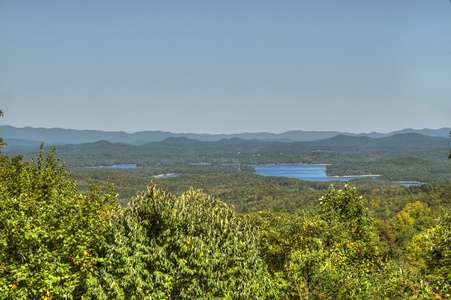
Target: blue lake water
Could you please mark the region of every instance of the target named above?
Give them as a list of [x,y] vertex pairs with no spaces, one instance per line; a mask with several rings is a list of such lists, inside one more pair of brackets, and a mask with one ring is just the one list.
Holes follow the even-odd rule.
[[116,164],[112,166],[112,168],[119,169],[136,169],[137,167],[137,165],[135,164]]
[[310,181],[331,181],[336,180],[345,181],[358,177],[328,177],[326,174],[326,165],[306,165],[296,164],[294,165],[254,165],[255,170],[258,175],[267,176],[277,176],[282,177],[295,178]]
[[421,182],[413,181],[402,181],[400,182],[395,182],[393,183],[397,183],[402,186],[407,187],[416,186],[420,186],[421,184]]

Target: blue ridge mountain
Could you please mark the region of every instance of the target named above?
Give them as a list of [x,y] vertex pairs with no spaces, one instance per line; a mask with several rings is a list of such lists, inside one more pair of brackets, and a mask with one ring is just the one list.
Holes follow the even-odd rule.
[[223,134],[174,133],[162,131],[144,131],[132,133],[120,132],[113,132],[93,130],[81,130],[54,128],[39,128],[27,127],[19,128],[7,125],[0,125],[0,135],[8,144],[10,149],[18,147],[33,147],[44,140],[47,146],[70,144],[77,144],[97,142],[103,140],[112,143],[122,143],[130,145],[143,145],[150,142],[160,142],[170,138],[184,138],[202,141],[219,141],[225,139],[229,139],[238,138],[244,140],[256,140],[288,143],[310,141],[319,141],[342,135],[352,137],[384,138],[400,134],[413,133],[434,137],[439,137],[448,138],[451,128],[431,129],[405,129],[388,133],[376,133],[378,132],[356,134],[352,133],[332,131],[304,131],[300,130],[281,133],[269,133],[265,132],[255,133]]

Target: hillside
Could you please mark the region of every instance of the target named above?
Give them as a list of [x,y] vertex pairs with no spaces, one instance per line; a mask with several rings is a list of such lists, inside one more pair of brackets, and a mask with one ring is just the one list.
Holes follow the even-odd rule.
[[[364,136],[354,136],[338,135],[334,137],[318,141],[290,142],[292,143],[251,139],[253,140],[239,138],[223,139],[216,141],[201,141],[184,137],[169,137],[160,142],[151,142],[141,145],[131,145],[119,142],[114,143],[104,140],[94,142],[68,145],[61,145],[57,146],[59,155],[120,155],[134,156],[138,155],[163,156],[173,155],[178,156],[192,155],[197,156],[205,155],[209,156],[231,154],[256,154],[285,153],[322,152],[344,152],[349,153],[422,151],[450,147],[450,142],[448,138],[434,137],[413,133],[411,134],[398,134],[393,136],[381,138],[371,138]],[[25,145],[35,148],[38,146],[37,142],[30,142],[20,141]],[[7,146],[4,150],[9,150]]]
[[45,141],[47,145],[54,145],[73,144],[90,143],[103,140],[113,143],[122,143],[132,145],[142,145],[151,142],[160,142],[171,137],[175,138],[182,137],[203,141],[218,141],[222,139],[229,139],[236,138],[250,140],[254,139],[267,141],[288,142],[315,141],[327,139],[338,135],[342,135],[358,137],[382,138],[405,133],[417,133],[428,136],[447,138],[451,128],[414,130],[415,129],[406,129],[390,133],[369,133],[355,134],[343,132],[329,131],[290,131],[278,134],[264,132],[260,133],[218,134],[175,133],[160,131],[145,131],[132,133],[120,132],[109,132],[94,130],[79,130],[55,128],[48,129],[44,128],[34,128],[30,127],[18,128],[6,125],[0,125],[0,135],[8,142],[11,147],[24,147]]

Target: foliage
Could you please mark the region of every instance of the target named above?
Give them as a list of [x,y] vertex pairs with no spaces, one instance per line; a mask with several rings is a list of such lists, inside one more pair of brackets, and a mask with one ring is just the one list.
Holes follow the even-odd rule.
[[443,298],[451,298],[451,215],[447,214],[441,220],[431,233],[431,247],[426,258],[426,263],[428,270],[427,272],[434,288],[441,294]]
[[373,219],[362,197],[358,195],[355,188],[345,184],[343,188],[336,190],[333,185],[320,201],[318,212],[291,214],[260,212],[252,214],[252,220],[260,227],[262,255],[272,275],[279,284],[285,299],[419,299],[430,298],[433,294],[428,284],[406,268],[392,260],[388,260],[382,251],[373,227]]
[[[120,201],[125,204],[133,197],[135,196],[137,191],[145,190],[151,179],[157,180],[161,175],[170,174],[185,174],[183,176],[188,176],[193,178],[208,175],[217,176],[225,178],[230,175],[242,174],[243,175],[255,172],[253,166],[243,165],[217,165],[213,164],[183,165],[174,164],[172,165],[165,165],[141,167],[133,169],[117,169],[105,167],[99,168],[74,168],[70,169],[72,177],[77,180],[77,185],[82,189],[86,189],[93,184],[107,187],[109,183],[114,183],[115,189],[119,196]],[[194,185],[184,185],[178,184],[178,191],[182,193]]]
[[371,283],[369,279],[374,275],[381,271],[381,265],[382,261],[378,246],[378,240],[373,228],[373,219],[362,197],[358,195],[356,189],[346,183],[343,189],[336,190],[332,184],[326,195],[320,198],[320,204],[319,208],[320,218],[327,223],[324,245],[329,251],[329,257],[326,265],[325,276],[331,281],[344,289],[342,290],[336,290],[329,296],[336,295],[342,295],[343,297],[362,298],[368,297],[371,293]]
[[415,272],[420,276],[426,279],[437,296],[437,298],[449,299],[451,296],[451,224],[451,216],[448,214],[441,218],[437,225],[429,229],[423,231],[414,236],[406,248],[406,258],[411,270]]
[[122,214],[116,218],[112,233],[114,240],[108,253],[109,263],[104,266],[96,288],[91,292],[96,298],[159,299],[209,299],[213,298],[230,299],[266,298],[276,297],[277,287],[272,284],[264,265],[259,256],[258,246],[259,236],[255,228],[245,219],[236,215],[230,207],[218,200],[210,197],[200,191],[190,190],[178,197],[150,186],[146,192],[139,195],[132,200]]
[[23,162],[20,157],[8,158],[1,155],[0,181],[0,293],[4,299],[45,298],[79,298],[84,294],[97,272],[98,265],[102,263],[104,249],[98,245],[104,238],[107,227],[108,218],[118,205],[112,192],[106,194],[94,189],[86,196],[79,193],[74,182],[69,180],[63,165],[58,165],[58,161],[55,157],[55,151],[51,151],[47,157],[43,157],[43,145],[41,151],[35,160],[28,162]]
[[400,211],[390,222],[391,231],[395,233],[395,240],[396,244],[404,249],[406,242],[409,242],[414,236],[422,231],[432,227],[435,225],[435,219],[433,214],[429,206],[425,203],[417,201],[413,203],[407,203],[403,210]]
[[321,271],[321,266],[327,255],[327,250],[324,246],[324,234],[325,222],[313,216],[309,216],[302,214],[295,215],[275,213],[258,212],[252,215],[253,222],[259,226],[261,233],[261,247],[263,257],[270,271],[282,290],[285,299],[299,299],[311,297],[314,293],[322,288],[317,275]]
[[367,157],[359,157],[357,156],[352,159],[345,160],[335,163],[327,168],[328,175],[378,174],[383,179],[393,181],[437,182],[449,179],[449,165],[443,163],[443,158],[446,154],[446,149],[435,149],[437,150],[425,151],[390,153],[379,153],[376,158],[372,159]]
[[[0,148],[7,145],[5,141],[4,142],[3,138],[0,137]],[[0,117],[3,117],[4,115],[2,110],[0,110]]]

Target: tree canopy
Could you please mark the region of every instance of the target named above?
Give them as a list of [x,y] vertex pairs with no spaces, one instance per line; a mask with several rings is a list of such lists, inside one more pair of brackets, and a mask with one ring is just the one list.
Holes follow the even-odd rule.
[[91,282],[97,275],[98,266],[103,263],[104,241],[110,216],[119,208],[113,192],[104,193],[94,189],[87,196],[79,193],[74,181],[70,180],[64,168],[55,157],[55,151],[51,151],[45,158],[42,145],[41,151],[37,158],[29,162],[24,162],[21,157],[9,158],[5,156],[0,157],[0,292],[7,299],[61,298],[66,297],[81,298],[86,292]]

